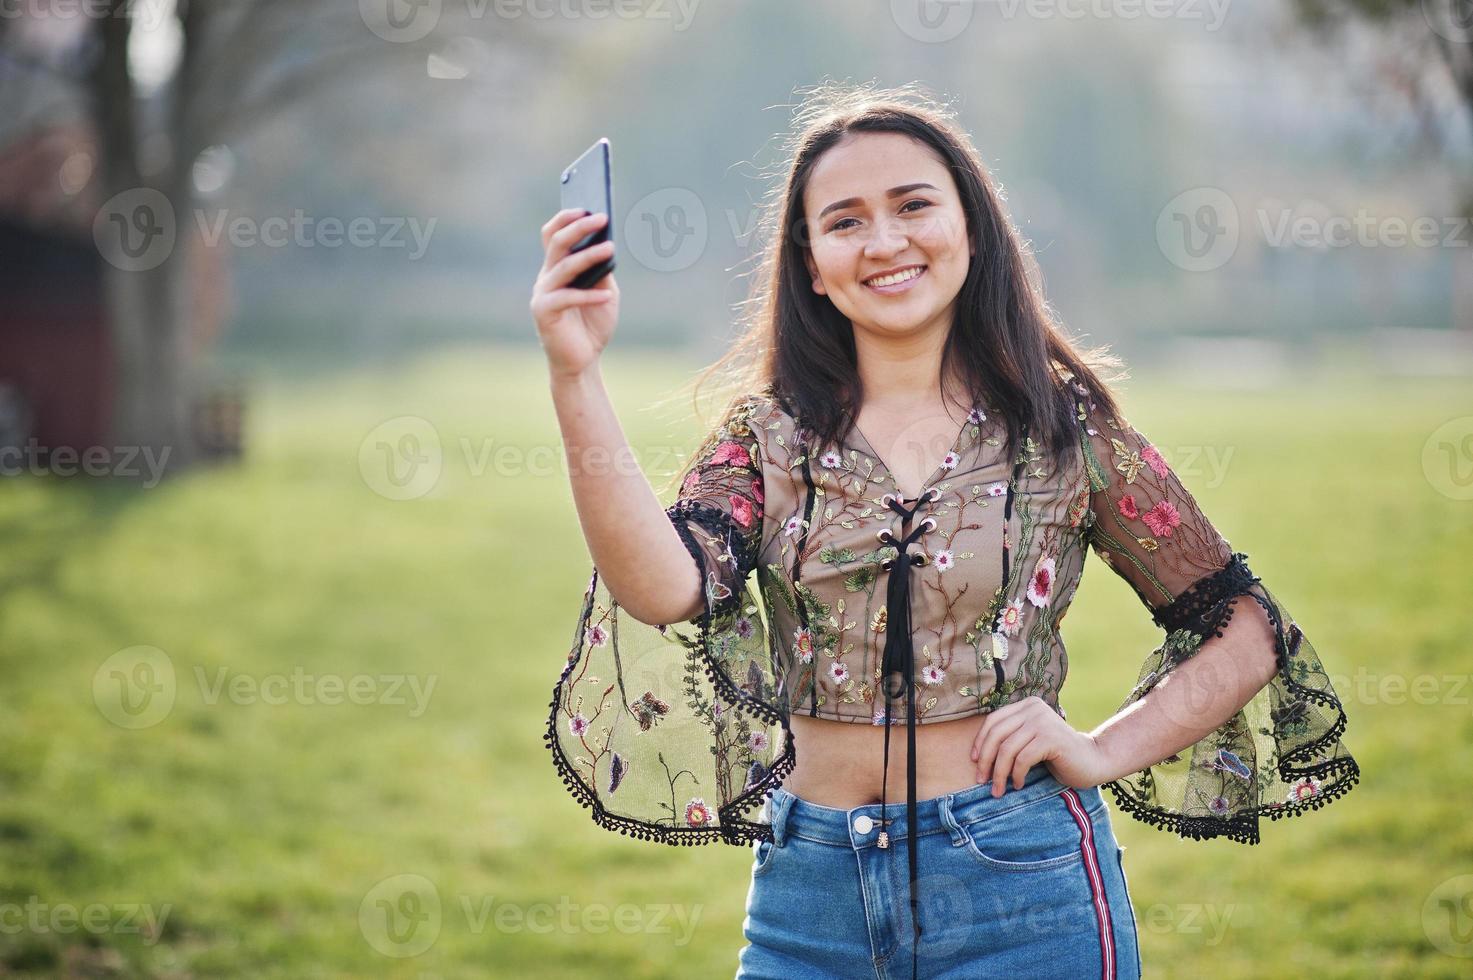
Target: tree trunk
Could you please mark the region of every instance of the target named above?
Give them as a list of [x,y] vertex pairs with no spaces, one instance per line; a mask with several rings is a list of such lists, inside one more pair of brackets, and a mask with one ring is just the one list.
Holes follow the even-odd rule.
[[176,255],[159,267],[144,271],[130,271],[105,264],[105,292],[114,365],[114,390],[112,424],[113,447],[130,451],[138,450],[171,475],[189,466],[197,458],[193,441],[188,365],[174,274],[181,256]]
[[[197,458],[192,421],[187,330],[190,302],[188,268],[193,227],[189,224],[189,171],[176,165],[165,169],[161,191],[140,173],[137,150],[140,141],[127,53],[131,18],[112,12],[98,21],[102,52],[91,80],[106,201],[96,227],[104,259],[104,293],[113,360],[112,452],[141,452],[169,475],[185,469]],[[143,251],[108,247],[116,237]],[[111,0],[114,9],[126,0]]]

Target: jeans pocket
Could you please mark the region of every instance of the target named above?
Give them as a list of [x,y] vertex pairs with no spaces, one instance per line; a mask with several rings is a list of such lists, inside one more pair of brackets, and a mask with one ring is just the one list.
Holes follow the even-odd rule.
[[976,862],[994,870],[1009,872],[1045,871],[1082,863],[1083,855],[1080,845],[1080,828],[1061,793],[1055,793],[999,813],[985,815],[960,825],[966,837],[966,850]]
[[771,866],[774,853],[779,849],[772,841],[759,839],[754,846],[754,862],[751,876],[756,877],[766,874]]

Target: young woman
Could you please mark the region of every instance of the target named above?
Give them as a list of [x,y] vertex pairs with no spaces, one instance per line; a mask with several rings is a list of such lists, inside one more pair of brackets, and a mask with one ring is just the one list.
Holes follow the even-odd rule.
[[[630,453],[599,376],[598,359],[615,329],[619,294],[612,275],[586,293],[564,285],[608,250],[568,251],[603,218],[559,212],[541,230],[546,257],[530,304],[546,354],[579,517],[594,563],[571,653],[554,690],[546,740],[567,786],[603,827],[674,845],[721,841],[755,848],[739,977],[1139,976],[1137,932],[1103,784],[1130,815],[1188,838],[1258,842],[1258,819],[1307,812],[1350,790],[1359,768],[1339,741],[1346,717],[1313,648],[1287,612],[1206,518],[1160,453],[1130,424],[1093,365],[1120,363],[1102,352],[1079,353],[1051,319],[986,167],[948,112],[913,86],[889,90],[822,86],[798,112],[786,176],[767,211],[768,250],[746,334],[705,376],[727,369],[737,392],[683,477],[675,504],[665,509]],[[1130,585],[1166,635],[1117,713],[1088,733],[1071,727],[1057,701],[1068,663],[1059,629],[1091,548]]]

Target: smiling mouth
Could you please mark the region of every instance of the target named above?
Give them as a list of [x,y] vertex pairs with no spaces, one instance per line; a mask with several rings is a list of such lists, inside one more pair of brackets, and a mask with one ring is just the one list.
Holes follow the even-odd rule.
[[866,287],[878,292],[885,293],[901,292],[907,289],[926,272],[928,267],[924,265],[914,265],[902,269],[897,272],[871,278],[862,281]]

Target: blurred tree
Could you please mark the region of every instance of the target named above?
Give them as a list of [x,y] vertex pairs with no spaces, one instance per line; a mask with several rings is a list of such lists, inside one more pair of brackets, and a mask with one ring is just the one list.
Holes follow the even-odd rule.
[[[1353,28],[1370,28],[1378,39],[1366,58],[1372,83],[1404,99],[1416,117],[1424,145],[1451,156],[1456,133],[1473,133],[1473,0],[1289,0],[1301,24],[1326,41]],[[1473,249],[1468,248],[1466,225],[1460,239],[1465,248],[1454,249],[1450,259],[1454,327],[1473,332]],[[1454,205],[1463,222],[1473,221],[1473,178],[1465,177]]]
[[[201,232],[189,218],[202,188],[219,182],[218,154],[211,154],[275,114],[328,95],[352,96],[336,90],[367,72],[403,71],[407,78],[459,78],[471,70],[465,51],[484,59],[515,45],[523,56],[549,36],[532,18],[487,17],[484,3],[453,10],[435,0],[367,0],[346,4],[323,0],[94,0],[61,6],[17,5],[0,20],[0,67],[11,130],[24,117],[36,118],[68,111],[89,118],[97,137],[97,198],[104,202],[95,227],[102,249],[110,332],[115,360],[114,444],[152,448],[173,472],[198,459],[193,430],[190,326]],[[57,109],[58,81],[78,89],[71,105]],[[468,17],[482,21],[479,40],[462,36]],[[50,89],[31,84],[38,75],[53,80]]]

